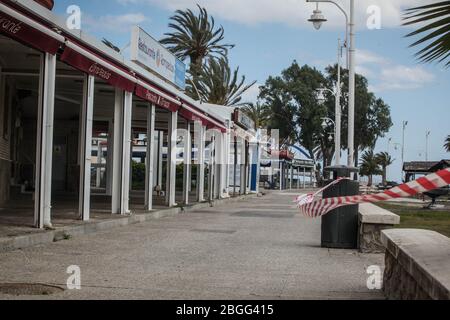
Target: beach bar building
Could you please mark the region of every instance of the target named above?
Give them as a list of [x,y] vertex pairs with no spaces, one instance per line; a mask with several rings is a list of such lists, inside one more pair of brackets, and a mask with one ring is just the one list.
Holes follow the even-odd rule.
[[[39,228],[52,228],[54,224],[62,224],[68,221],[99,219],[108,215],[126,215],[230,197],[230,166],[237,167],[233,162],[229,163],[231,151],[237,147],[232,136],[233,120],[184,95],[184,76],[185,66],[140,28],[134,28],[131,44],[132,59],[128,59],[96,39],[79,30],[69,30],[62,19],[51,11],[53,1],[0,0],[0,225],[12,222]],[[244,194],[251,190],[250,147],[243,141],[239,154],[244,159],[242,181],[247,184],[239,187],[239,194]]]

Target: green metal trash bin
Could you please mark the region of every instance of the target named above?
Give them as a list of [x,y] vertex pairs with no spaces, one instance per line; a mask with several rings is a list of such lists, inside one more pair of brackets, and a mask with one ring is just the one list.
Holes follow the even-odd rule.
[[[353,205],[339,208],[334,210],[322,217],[322,247],[326,248],[347,249],[357,249],[358,243],[358,221],[359,205]],[[359,195],[359,181],[343,180],[342,181],[326,190],[323,194],[323,198],[328,198]],[[328,167],[325,170],[333,173],[333,181],[341,177],[350,177],[351,173],[358,172],[358,168],[353,168],[342,166],[335,167]]]

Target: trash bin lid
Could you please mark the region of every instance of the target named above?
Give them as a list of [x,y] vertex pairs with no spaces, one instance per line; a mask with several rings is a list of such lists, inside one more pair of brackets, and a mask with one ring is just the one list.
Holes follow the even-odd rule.
[[359,168],[354,167],[342,166],[329,166],[331,167],[326,167],[324,170],[328,172],[332,172],[336,174],[339,177],[350,177],[350,174],[359,172]]

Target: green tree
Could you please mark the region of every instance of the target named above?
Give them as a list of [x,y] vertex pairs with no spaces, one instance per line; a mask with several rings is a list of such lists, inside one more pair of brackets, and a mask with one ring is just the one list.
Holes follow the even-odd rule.
[[270,111],[270,118],[268,122],[268,129],[275,129],[279,130],[280,139],[280,143],[282,147],[299,140],[298,129],[295,123],[294,119],[296,111],[296,107],[293,102],[291,93],[287,90],[285,81],[280,77],[274,77],[270,76],[266,82],[265,85],[260,87],[260,97],[268,107]]
[[201,100],[209,103],[227,106],[242,106],[247,102],[242,102],[242,95],[256,83],[256,81],[249,84],[245,84],[246,79],[243,75],[239,80],[239,68],[232,71],[226,58],[214,59],[210,58],[206,64],[202,68],[198,76],[194,81],[196,89],[192,88],[187,90],[198,90]]
[[411,45],[411,47],[422,45],[424,46],[416,54],[417,58],[424,62],[431,62],[436,61],[439,63],[444,63],[448,68],[450,65],[450,1],[442,1],[435,3],[417,7],[406,10],[404,19],[405,21],[405,26],[419,24],[420,25],[419,29],[408,34],[407,37],[412,37],[421,35],[422,37]]
[[382,169],[382,181],[383,185],[386,185],[387,183],[387,168],[393,164],[394,162],[393,158],[386,152],[380,152],[374,157],[376,157],[376,161],[378,164]]
[[[323,102],[319,98],[317,89],[324,87],[332,89],[336,86],[337,74],[337,65],[327,67],[325,76],[319,70],[306,66],[300,66],[295,60],[290,67],[284,70],[280,76],[270,77],[260,89],[260,98],[266,102],[271,111],[270,124],[272,128],[280,129],[280,138],[291,144],[301,144],[309,153],[312,160],[323,161],[323,168],[331,164],[335,150],[334,139],[329,139],[333,131],[333,127],[322,128],[323,117],[335,119],[335,96],[325,91]],[[355,130],[357,134],[355,138],[356,151],[374,147],[378,139],[386,134],[392,126],[390,108],[382,99],[378,98],[368,90],[368,81],[364,76],[356,75],[356,108]],[[342,108],[342,135],[341,139],[343,148],[347,148],[348,115],[348,71],[343,69],[342,78],[343,84],[341,102]],[[357,151],[355,158],[359,159]]]
[[270,118],[270,110],[268,106],[259,101],[255,104],[253,103],[249,103],[245,105],[245,106],[241,108],[242,111],[255,122],[257,128],[261,128],[265,126],[266,126]]
[[364,152],[361,158],[361,161],[360,172],[362,176],[366,176],[369,178],[368,185],[371,186],[373,185],[373,176],[375,175],[379,175],[382,173],[379,166],[377,159],[374,153],[373,149],[371,149]]
[[449,151],[450,153],[450,135],[449,135],[446,140],[445,143],[444,147],[448,153]]
[[271,127],[280,130],[280,137],[286,144],[300,144],[309,152],[311,159],[318,160],[323,159],[322,155],[327,154],[326,149],[328,134],[325,139],[322,125],[322,118],[328,115],[324,105],[320,103],[316,89],[320,88],[326,80],[320,71],[306,65],[300,66],[295,60],[291,66],[282,71],[281,76],[273,77],[269,77],[264,86],[261,87],[260,98],[264,100],[271,109]]
[[191,65],[191,73],[195,77],[196,73],[200,71],[205,58],[210,57],[226,57],[229,49],[234,48],[234,45],[222,43],[224,39],[224,30],[222,26],[216,27],[214,18],[208,15],[207,10],[197,5],[199,10],[197,15],[190,9],[176,11],[174,16],[170,18],[169,28],[173,29],[173,32],[165,33],[165,37],[161,41],[162,44],[167,45],[169,50],[173,52],[177,57],[184,61],[189,58]]

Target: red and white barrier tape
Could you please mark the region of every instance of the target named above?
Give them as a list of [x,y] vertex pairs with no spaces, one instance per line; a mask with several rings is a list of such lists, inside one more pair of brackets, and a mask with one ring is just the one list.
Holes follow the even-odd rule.
[[448,168],[419,179],[399,186],[378,194],[354,196],[340,197],[317,200],[315,200],[316,196],[333,185],[334,185],[346,178],[341,178],[314,194],[309,194],[298,197],[295,201],[297,203],[301,213],[306,216],[312,218],[320,217],[335,209],[345,206],[363,203],[369,203],[385,201],[393,199],[409,197],[422,193],[450,185],[450,168]]

